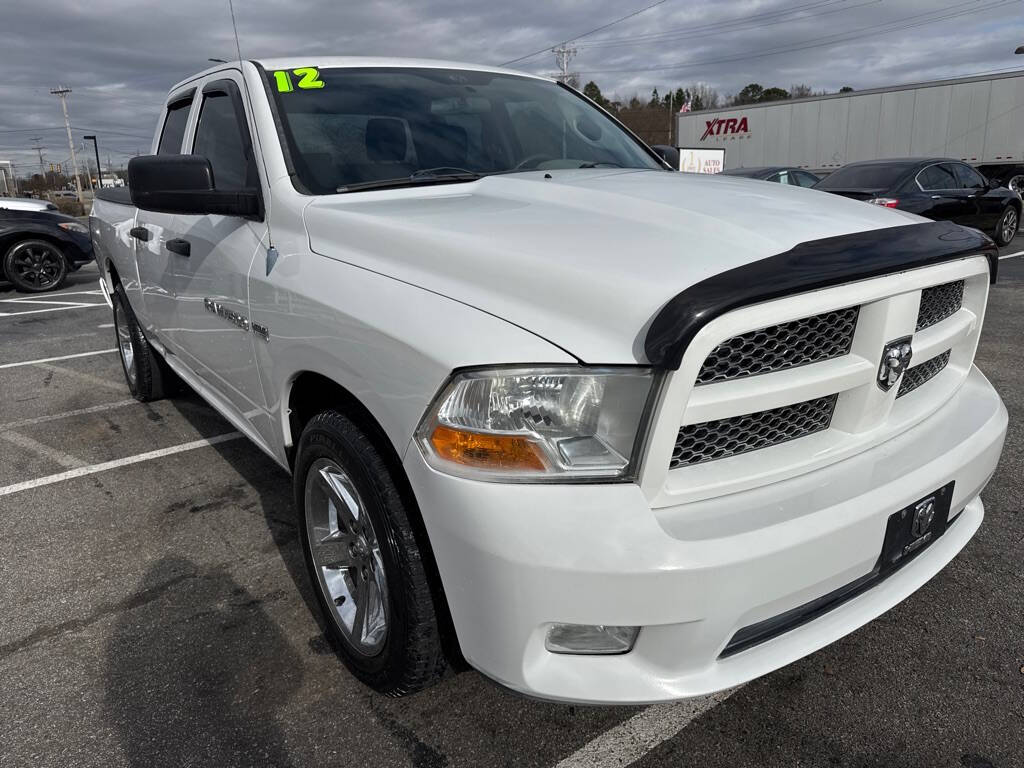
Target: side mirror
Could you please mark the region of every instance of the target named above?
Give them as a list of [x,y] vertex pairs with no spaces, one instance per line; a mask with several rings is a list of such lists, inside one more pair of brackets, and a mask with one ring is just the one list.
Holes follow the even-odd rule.
[[212,167],[206,157],[195,155],[151,155],[132,158],[128,165],[128,181],[132,203],[139,209],[156,212],[199,215],[214,214],[252,218],[261,218],[260,202],[257,190],[216,190]]
[[679,151],[674,147],[666,145],[652,145],[651,149],[669,165],[674,170],[680,170],[680,160]]
[[1003,186],[1001,182],[995,179],[990,178],[986,178],[986,189],[993,190]]

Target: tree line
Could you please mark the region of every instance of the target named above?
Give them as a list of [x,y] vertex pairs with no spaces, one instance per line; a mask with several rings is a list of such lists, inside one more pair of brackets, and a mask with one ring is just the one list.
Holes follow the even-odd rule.
[[[670,109],[678,112],[685,104],[692,111],[732,107],[767,102],[826,95],[826,90],[815,90],[806,84],[794,84],[788,89],[775,86],[765,87],[758,83],[750,83],[735,94],[723,96],[713,87],[700,83],[667,91],[662,95],[655,86],[649,99],[643,99],[638,93],[623,99],[606,97],[596,82],[590,81],[581,89],[585,95],[606,109],[614,113],[647,109]],[[853,92],[853,87],[843,86],[838,93]]]

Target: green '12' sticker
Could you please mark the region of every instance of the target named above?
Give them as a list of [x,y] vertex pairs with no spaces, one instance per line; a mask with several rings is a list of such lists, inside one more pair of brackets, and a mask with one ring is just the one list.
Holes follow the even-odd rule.
[[292,92],[295,88],[292,75],[298,78],[297,85],[299,89],[317,89],[325,87],[325,83],[320,78],[318,69],[314,67],[304,67],[291,70],[278,70],[273,72],[274,77],[278,91],[283,93]]

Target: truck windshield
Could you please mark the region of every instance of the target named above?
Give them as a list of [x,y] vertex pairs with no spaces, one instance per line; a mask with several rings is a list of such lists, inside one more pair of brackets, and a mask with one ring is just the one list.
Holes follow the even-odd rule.
[[275,97],[285,139],[299,180],[312,194],[329,194],[361,189],[471,180],[484,175],[522,171],[577,168],[663,168],[647,150],[615,123],[581,97],[551,82],[526,77],[473,71],[420,68],[324,68],[317,74],[322,86],[310,88],[292,87],[290,71],[268,73],[270,88]]

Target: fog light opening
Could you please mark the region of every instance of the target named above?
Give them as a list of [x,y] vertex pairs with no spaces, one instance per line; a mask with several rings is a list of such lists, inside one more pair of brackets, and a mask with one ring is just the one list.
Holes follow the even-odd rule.
[[560,623],[551,625],[548,629],[545,641],[545,647],[550,652],[559,654],[600,655],[625,654],[632,650],[640,628],[632,626],[585,625]]

